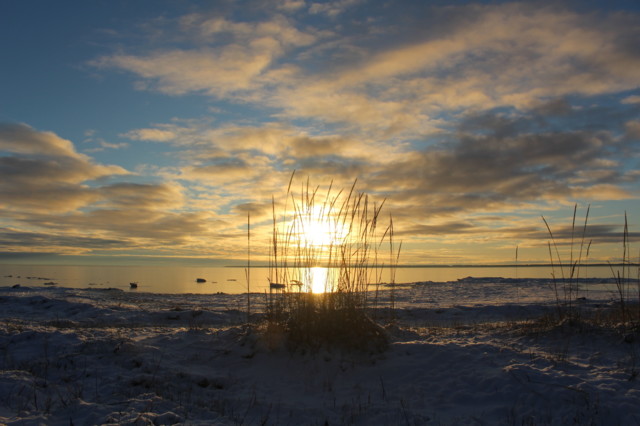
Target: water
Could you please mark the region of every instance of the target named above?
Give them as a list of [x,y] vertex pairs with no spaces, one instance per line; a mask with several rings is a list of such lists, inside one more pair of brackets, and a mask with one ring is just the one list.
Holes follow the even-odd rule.
[[[210,294],[220,292],[232,294],[244,293],[248,290],[244,268],[226,267],[145,266],[91,266],[45,265],[0,265],[0,286],[11,286],[17,284],[28,287],[42,287],[53,281],[57,286],[76,288],[117,288],[130,291],[176,294],[192,293],[197,294]],[[395,283],[408,283],[430,281],[440,282],[455,281],[464,277],[550,278],[552,270],[549,266],[531,267],[497,266],[493,267],[400,267],[396,270]],[[269,269],[256,267],[251,269],[251,291],[261,293],[269,289],[268,279]],[[591,266],[581,270],[580,276],[591,278],[612,278],[610,266]],[[389,270],[385,270],[382,278],[382,282],[390,282]],[[137,289],[130,289],[130,282],[138,282]],[[635,278],[637,268],[633,269],[630,277]],[[195,282],[198,277],[207,281],[203,283]],[[316,282],[313,286],[317,291],[319,287]],[[317,272],[313,275],[327,276]],[[556,270],[558,277],[560,272]]]

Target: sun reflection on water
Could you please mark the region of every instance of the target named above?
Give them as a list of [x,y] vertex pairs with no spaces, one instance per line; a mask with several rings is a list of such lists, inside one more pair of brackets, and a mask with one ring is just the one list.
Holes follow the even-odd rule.
[[319,267],[312,267],[308,268],[301,268],[302,281],[303,285],[301,290],[305,292],[309,292],[317,294],[329,292],[333,291],[335,287],[335,272],[333,268]]

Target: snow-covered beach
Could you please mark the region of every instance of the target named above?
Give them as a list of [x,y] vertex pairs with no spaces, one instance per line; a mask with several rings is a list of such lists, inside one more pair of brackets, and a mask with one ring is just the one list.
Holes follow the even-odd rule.
[[[468,278],[460,281],[415,283],[396,287],[395,322],[384,324],[392,345],[383,353],[343,353],[326,349],[315,353],[292,353],[282,346],[267,344],[258,332],[246,327],[246,294],[162,294],[93,288],[37,287],[0,288],[0,423],[12,425],[181,424],[349,425],[555,424],[640,425],[640,337],[637,330],[614,325],[601,326],[585,321],[546,322],[556,307],[551,281],[542,279]],[[616,303],[615,285],[612,280],[584,280],[574,306],[586,317],[603,313]],[[265,295],[253,294],[252,309],[257,313],[264,307]]]

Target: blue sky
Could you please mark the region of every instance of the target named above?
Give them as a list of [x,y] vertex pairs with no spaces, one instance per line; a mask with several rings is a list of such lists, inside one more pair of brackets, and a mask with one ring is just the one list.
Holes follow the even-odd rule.
[[293,169],[298,180],[347,189],[357,179],[357,189],[384,203],[398,238],[403,240],[402,263],[488,263],[513,261],[517,245],[520,262],[548,261],[545,216],[563,243],[576,203],[580,222],[591,205],[587,239],[593,241],[590,256],[593,261],[617,260],[622,252],[622,229],[626,211],[633,245],[639,237],[640,51],[640,8],[637,1],[536,2],[312,1],[47,1],[0,2],[0,212],[0,251],[7,259],[38,254],[97,256],[150,256],[193,257],[224,261],[245,258],[245,216],[250,210],[254,223],[256,259],[267,252],[272,196],[281,200]]

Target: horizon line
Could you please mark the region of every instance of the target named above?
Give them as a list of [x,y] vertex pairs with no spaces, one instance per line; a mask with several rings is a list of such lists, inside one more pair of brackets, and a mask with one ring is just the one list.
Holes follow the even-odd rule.
[[[538,263],[516,264],[403,264],[395,265],[394,268],[472,268],[476,267],[481,268],[488,268],[495,267],[504,268],[511,267],[515,268],[526,267],[553,267],[557,268],[562,267],[594,267],[619,266],[640,267],[640,262],[617,262],[615,263],[601,262],[595,263],[563,264]],[[291,268],[308,267],[306,266],[277,266],[265,264],[252,264],[250,268]],[[390,268],[390,265],[381,264],[365,266],[368,268]],[[227,268],[247,268],[247,265],[223,265]],[[328,267],[337,268],[341,266],[314,265],[309,267],[319,267],[326,268]],[[349,265],[349,267],[355,267],[358,265]]]

